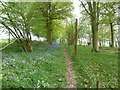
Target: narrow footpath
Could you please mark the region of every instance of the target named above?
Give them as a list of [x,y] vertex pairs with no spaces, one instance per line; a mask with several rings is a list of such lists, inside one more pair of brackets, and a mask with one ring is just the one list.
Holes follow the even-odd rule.
[[76,88],[76,84],[75,75],[75,71],[73,70],[72,63],[68,54],[68,52],[66,48],[64,48],[64,53],[66,61],[67,70],[66,74],[67,80],[67,87],[65,88]]

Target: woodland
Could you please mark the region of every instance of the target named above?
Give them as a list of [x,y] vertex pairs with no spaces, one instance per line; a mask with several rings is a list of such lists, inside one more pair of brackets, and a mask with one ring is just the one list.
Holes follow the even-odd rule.
[[[75,17],[73,11],[75,7],[72,2],[4,2],[0,1],[0,31],[4,32],[8,35],[9,39],[0,39],[0,84],[1,84],[0,88],[4,89],[15,88],[21,88],[19,89],[28,88],[98,88],[111,88],[109,89],[119,88],[119,63],[118,59],[119,55],[119,50],[120,43],[119,39],[120,37],[118,33],[119,31],[119,24],[120,16],[119,18],[120,7],[119,2],[98,2],[94,0],[92,1],[86,1],[80,0],[79,6],[80,10],[79,12],[81,16],[78,18]],[[36,40],[33,40],[33,37],[36,37]]]

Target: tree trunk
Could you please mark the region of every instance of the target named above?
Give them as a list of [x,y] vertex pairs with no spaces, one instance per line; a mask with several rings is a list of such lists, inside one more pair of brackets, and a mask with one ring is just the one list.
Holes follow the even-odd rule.
[[68,34],[68,40],[67,38],[68,44],[69,46],[70,44],[70,31]]
[[92,34],[92,42],[93,46],[92,51],[94,52],[98,52],[98,27],[97,29],[98,26],[96,20],[96,18],[91,16],[91,22]]
[[20,39],[17,41],[20,46],[22,50],[22,51],[27,52],[32,52],[33,51],[32,48],[32,41],[26,38],[27,39]]
[[47,21],[46,21],[47,33],[47,40],[49,44],[52,44],[52,21],[49,17]]
[[92,51],[94,52],[98,52],[98,32],[96,23],[93,21],[92,31],[93,33],[93,47]]
[[8,31],[9,33],[8,43],[10,43],[10,31]]
[[79,45],[81,45],[80,39],[79,41]]
[[100,41],[99,43],[99,47],[102,47],[102,43]]
[[90,5],[92,5],[90,2],[89,4],[89,8],[91,15],[90,14],[91,19],[90,17],[91,21],[92,35],[92,39],[93,47],[91,51],[94,52],[98,52],[99,51],[98,46],[98,18],[97,14],[98,14],[96,2],[93,2],[93,7]]
[[40,41],[40,37],[38,35],[37,37],[38,41]]
[[49,44],[52,44],[52,21],[51,14],[52,10],[51,6],[51,2],[48,2],[48,9],[47,7],[48,10],[47,15],[48,13],[47,22],[46,20],[47,30],[47,40]]
[[111,47],[114,47],[114,32],[112,22],[110,23],[111,33]]
[[60,44],[62,44],[62,39],[60,39]]
[[47,39],[49,44],[52,44],[52,31],[49,29],[48,28],[47,35]]

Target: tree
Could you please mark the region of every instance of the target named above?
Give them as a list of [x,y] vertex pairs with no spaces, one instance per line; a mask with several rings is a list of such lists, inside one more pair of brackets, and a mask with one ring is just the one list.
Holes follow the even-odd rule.
[[[120,30],[118,30],[119,35],[118,38],[118,44],[120,50]],[[120,21],[119,23],[120,19],[120,16],[118,16],[118,26],[120,29]],[[118,12],[120,12],[120,2],[117,4],[119,5],[118,8]]]
[[115,33],[114,27],[117,23],[117,10],[116,12],[117,8],[117,2],[110,2],[101,4],[102,5],[101,9],[102,9],[100,13],[101,15],[102,13],[102,24],[106,24],[110,26],[111,38],[111,45],[109,46],[114,47],[114,41],[115,37],[114,36],[114,31]]
[[66,24],[66,34],[67,38],[66,36],[68,43],[68,45],[74,45],[74,39],[75,27],[74,29],[75,25],[75,19],[73,19],[75,18],[71,19],[71,21]]
[[[87,15],[86,14],[86,13],[83,9],[82,14],[84,14],[86,15],[84,15],[79,19],[80,23],[79,21],[78,35],[80,44],[81,44],[83,40],[81,39],[86,39],[89,46],[90,44],[91,46],[91,40],[92,42],[91,38],[92,38],[91,31],[90,27],[91,29],[90,24],[89,16]],[[81,41],[80,42],[80,40],[81,40]]]
[[31,32],[31,28],[29,24],[30,22],[30,17],[28,15],[28,11],[29,11],[28,7],[31,5],[27,3],[10,2],[4,2],[6,3],[1,2],[1,13],[0,22],[10,33],[13,37],[18,39],[17,42],[19,46],[20,46],[23,51],[27,52],[31,52],[32,50],[32,46],[31,35],[30,30]]
[[65,38],[65,34],[64,36],[65,32],[65,30],[66,26],[63,21],[64,20],[54,20],[53,23],[53,29],[52,38],[53,42],[56,42],[58,39]]
[[90,16],[91,23],[92,33],[92,40],[93,46],[92,51],[94,52],[98,52],[99,51],[98,46],[98,28],[99,14],[99,2],[95,2],[94,0],[90,2],[87,2],[88,8],[89,9],[86,8],[84,3],[82,2],[81,1],[82,5],[86,11]]
[[34,8],[38,10],[36,11],[38,11],[40,16],[44,17],[44,20],[43,20],[45,23],[46,24],[45,27],[47,29],[46,32],[47,39],[49,44],[52,44],[52,37],[54,22],[54,20],[58,20],[67,19],[67,17],[71,17],[71,12],[73,8],[72,3],[68,2],[38,2],[40,3],[36,2],[38,3],[34,3]]

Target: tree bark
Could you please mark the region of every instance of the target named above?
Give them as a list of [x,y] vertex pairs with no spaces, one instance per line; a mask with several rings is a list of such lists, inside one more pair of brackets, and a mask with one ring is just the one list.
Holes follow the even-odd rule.
[[47,39],[49,44],[52,44],[52,32],[48,27],[47,34]]
[[46,22],[47,26],[47,40],[49,44],[52,44],[52,21],[51,14],[52,10],[51,6],[51,2],[48,2],[48,14],[47,12],[48,17]]
[[109,46],[114,47],[114,33],[113,26],[112,22],[110,22],[111,34],[111,45]]
[[98,52],[99,51],[98,46],[98,15],[97,17],[98,13],[97,7],[96,3],[98,2],[93,2],[93,8],[91,2],[88,2],[89,8],[90,13],[92,14],[90,16],[91,18],[90,17],[91,21],[92,35],[92,41],[93,45],[92,52]]
[[93,46],[92,51],[94,52],[98,52],[98,31],[97,26],[98,28],[96,21],[96,20],[93,16],[92,19],[92,23],[91,21],[92,25],[92,38]]
[[33,51],[32,48],[32,41],[31,40],[26,38],[27,39],[22,39],[24,38],[20,39],[17,41],[20,46],[20,49],[21,47],[22,51],[27,52],[32,52]]

